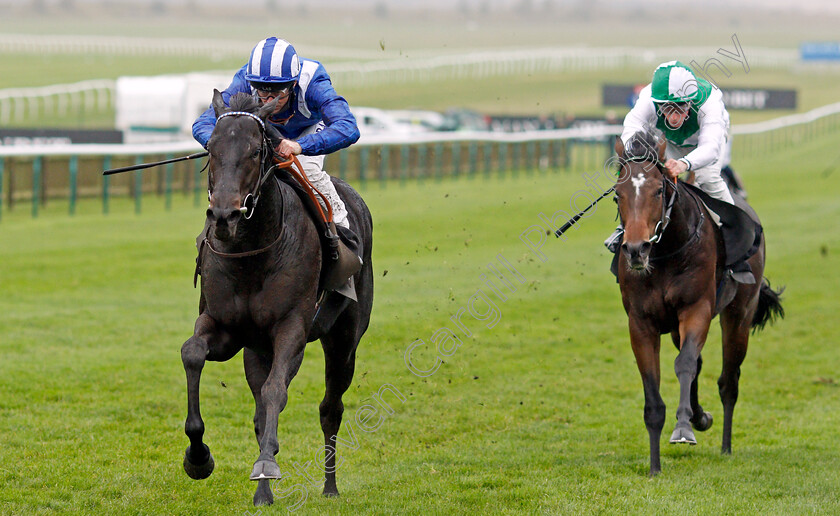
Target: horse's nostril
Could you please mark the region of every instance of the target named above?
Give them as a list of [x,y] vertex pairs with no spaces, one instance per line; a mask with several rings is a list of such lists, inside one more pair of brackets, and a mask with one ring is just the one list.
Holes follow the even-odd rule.
[[643,256],[648,252],[650,248],[650,244],[646,242],[626,243],[626,242],[621,245],[621,249],[624,254],[629,258],[634,260]]
[[238,210],[226,209],[216,207],[208,209],[206,213],[209,219],[217,224],[224,225],[228,223],[235,223],[238,218],[241,214]]

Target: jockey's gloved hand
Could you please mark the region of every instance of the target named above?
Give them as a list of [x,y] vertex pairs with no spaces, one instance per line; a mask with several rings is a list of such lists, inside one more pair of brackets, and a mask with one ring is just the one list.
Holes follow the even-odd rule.
[[301,146],[296,141],[287,139],[283,139],[277,147],[276,146],[275,152],[283,159],[289,160],[293,156],[300,155],[302,151]]
[[681,160],[668,159],[665,163],[664,166],[668,175],[672,180],[676,180],[680,174],[684,173],[688,168],[687,164]]

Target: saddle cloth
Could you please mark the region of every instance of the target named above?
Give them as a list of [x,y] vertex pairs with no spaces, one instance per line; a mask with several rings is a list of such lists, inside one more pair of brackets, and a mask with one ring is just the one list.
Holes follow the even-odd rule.
[[722,232],[726,256],[725,264],[727,267],[746,260],[756,253],[760,245],[763,229],[756,213],[741,196],[733,195],[735,205],[713,198],[697,187],[686,183],[679,183],[689,192],[697,196],[710,212],[719,217],[719,226]]

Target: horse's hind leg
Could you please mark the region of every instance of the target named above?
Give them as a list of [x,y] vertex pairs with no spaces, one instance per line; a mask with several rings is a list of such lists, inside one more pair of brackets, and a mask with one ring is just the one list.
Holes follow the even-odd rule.
[[[740,367],[743,362],[747,352],[752,315],[755,310],[755,302],[750,309],[743,300],[745,296],[743,292],[739,292],[735,299],[721,314],[720,322],[722,331],[723,351],[722,372],[718,380],[719,390],[724,412],[722,446],[721,450],[723,454],[731,454],[731,437],[734,409],[738,398],[739,388]],[[745,291],[750,290],[748,286],[740,288]]]
[[344,407],[342,400],[343,395],[352,383],[355,367],[355,354],[358,341],[352,328],[345,328],[342,324],[337,324],[330,334],[324,336],[321,340],[325,356],[325,395],[319,408],[320,412],[320,422],[324,436],[325,448],[325,482],[323,492],[323,496],[339,496],[336,481],[336,437],[340,428]]

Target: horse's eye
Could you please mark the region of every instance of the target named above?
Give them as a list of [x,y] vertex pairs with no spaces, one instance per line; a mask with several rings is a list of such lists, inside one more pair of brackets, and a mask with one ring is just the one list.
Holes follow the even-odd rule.
[[664,187],[660,187],[655,193],[656,198],[657,197],[659,197],[663,194],[664,190]]
[[252,154],[252,158],[255,159],[259,159],[261,153],[260,149],[256,149]]

